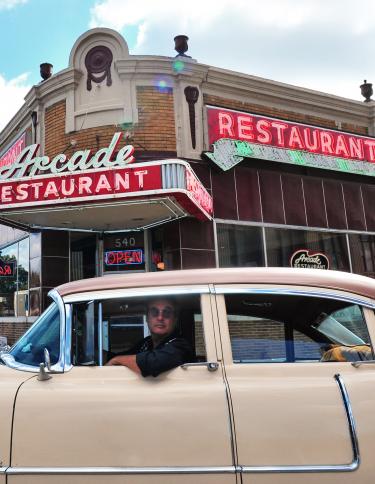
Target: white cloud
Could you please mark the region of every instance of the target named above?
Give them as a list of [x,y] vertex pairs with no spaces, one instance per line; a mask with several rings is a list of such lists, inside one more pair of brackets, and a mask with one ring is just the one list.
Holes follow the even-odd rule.
[[1,108],[0,113],[0,132],[22,106],[24,102],[24,97],[32,86],[27,84],[28,74],[24,73],[15,78],[8,81],[0,75],[0,104]]
[[27,3],[28,0],[0,0],[0,10],[9,10],[15,7],[19,4]]
[[359,85],[364,78],[375,81],[375,68],[372,62],[372,47],[375,43],[375,2],[371,0],[362,0],[360,7],[357,0],[262,0],[190,0],[186,4],[169,0],[99,0],[91,10],[91,26],[111,27],[122,32],[126,39],[128,27],[137,31],[137,40],[130,47],[131,54],[147,54],[174,56],[173,37],[178,34],[185,34],[190,37],[188,53],[200,62],[280,81],[304,86],[360,100]]

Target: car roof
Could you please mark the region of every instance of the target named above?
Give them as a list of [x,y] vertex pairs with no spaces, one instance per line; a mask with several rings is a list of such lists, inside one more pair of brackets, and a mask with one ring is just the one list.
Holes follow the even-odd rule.
[[275,268],[236,268],[200,269],[139,273],[116,274],[70,282],[57,287],[56,289],[61,296],[85,292],[115,289],[137,288],[165,286],[183,286],[207,284],[267,284],[307,286],[346,291],[370,298],[375,299],[375,280],[364,276],[345,272],[313,269]]

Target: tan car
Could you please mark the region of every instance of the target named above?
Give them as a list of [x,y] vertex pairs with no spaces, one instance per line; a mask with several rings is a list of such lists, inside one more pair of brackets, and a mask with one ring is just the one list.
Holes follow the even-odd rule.
[[[236,268],[108,276],[66,284],[50,292],[53,303],[10,351],[1,355],[0,378],[0,484],[153,483],[174,484],[187,483],[208,484],[373,483],[375,471],[375,363],[373,355],[375,336],[375,281],[361,276],[330,271],[279,268],[243,269]],[[114,355],[125,352],[138,340],[147,335],[145,307],[154,296],[172,297],[178,307],[179,330],[195,349],[193,360],[154,377],[144,377],[123,366],[104,366]]]

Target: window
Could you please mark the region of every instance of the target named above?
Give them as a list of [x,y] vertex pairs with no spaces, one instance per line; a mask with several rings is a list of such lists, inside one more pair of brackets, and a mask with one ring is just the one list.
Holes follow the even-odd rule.
[[254,294],[246,293],[225,295],[225,299],[233,359],[234,363],[329,361],[354,361],[374,358],[369,336],[361,307],[347,302],[330,299],[300,295]]
[[273,267],[289,267],[291,258],[294,253],[299,250],[305,249],[312,253],[321,253],[327,256],[329,260],[329,268],[336,270],[346,271],[350,272],[349,258],[346,239],[346,235],[326,232],[311,231],[271,228],[265,228],[268,266]]
[[227,224],[217,224],[217,235],[218,243],[219,267],[236,267],[240,266],[253,267],[265,266],[263,250],[262,233],[261,228],[241,225]]
[[175,308],[177,320],[176,329],[176,334],[186,339],[194,349],[198,361],[206,361],[206,356],[203,332],[203,323],[199,295],[185,295],[183,296],[139,297],[108,299],[83,303],[74,304],[72,310],[72,361],[74,365],[102,365],[118,354],[131,354],[136,351],[140,341],[150,334],[147,323],[147,314],[153,301],[157,299],[168,299]]
[[11,268],[10,272],[1,271],[0,276],[0,316],[27,316],[29,302],[28,297],[29,291],[29,239],[27,238],[0,250],[0,258],[3,263],[8,263]]
[[60,314],[57,306],[54,302],[42,315],[35,323],[20,339],[11,350],[10,354],[16,362],[25,365],[36,366],[38,367],[40,363],[45,361],[44,354],[44,348],[48,349],[50,356],[51,365],[55,364],[59,361],[60,347]]

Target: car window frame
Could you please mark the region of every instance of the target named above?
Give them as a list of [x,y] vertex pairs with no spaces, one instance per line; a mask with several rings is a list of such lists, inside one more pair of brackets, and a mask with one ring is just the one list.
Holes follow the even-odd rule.
[[[47,311],[50,312],[53,304],[57,306],[60,320],[59,325],[60,329],[59,334],[60,339],[59,344],[59,357],[57,362],[51,366],[50,370],[55,373],[63,373],[65,368],[65,330],[66,322],[65,307],[62,298],[55,288],[48,292],[48,296],[54,301],[48,307],[38,318],[33,324],[21,337],[26,337],[39,322],[41,318],[45,316]],[[40,371],[40,365],[29,365],[18,362],[10,355],[4,353],[3,360],[8,367],[16,370],[37,373]],[[10,350],[18,343],[19,339]],[[45,363],[43,360],[39,363]]]
[[[77,293],[68,295],[63,298],[64,309],[66,316],[65,332],[64,371],[70,371],[74,368],[80,368],[72,364],[72,355],[71,351],[72,345],[73,305],[75,304],[93,301],[100,303],[105,300],[138,297],[171,297],[181,295],[199,295],[201,302],[202,320],[207,361],[215,360],[220,360],[220,351],[218,350],[213,321],[214,313],[212,310],[211,294],[212,290],[208,284],[196,284],[198,285],[180,286],[166,286],[118,289],[107,289]],[[101,310],[98,317],[102,317]],[[100,367],[98,364],[94,367]],[[99,324],[102,324],[102,319]]]
[[[212,286],[212,291],[215,296],[217,310],[219,321],[223,358],[226,364],[238,366],[241,364],[234,362],[225,302],[225,294],[264,294],[293,295],[334,299],[359,305],[362,311],[364,319],[368,332],[372,349],[375,353],[375,301],[369,298],[360,295],[339,290],[307,286],[297,286],[277,284],[270,285],[266,284],[262,285],[250,284],[222,284],[216,284]],[[306,363],[318,364],[321,365],[321,361],[315,361],[307,360]],[[252,363],[242,363],[250,365],[259,365],[264,363],[262,362],[256,362]],[[278,364],[283,364],[278,362],[264,362],[267,365]],[[301,364],[299,361],[294,363]],[[345,364],[349,362],[341,362]]]

